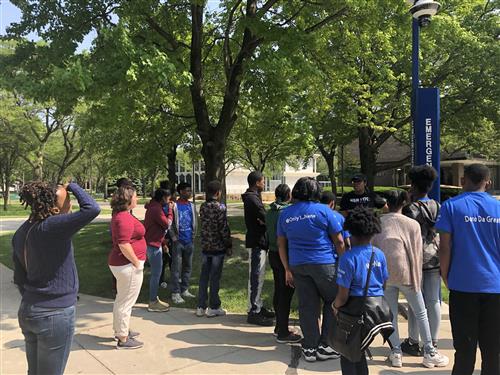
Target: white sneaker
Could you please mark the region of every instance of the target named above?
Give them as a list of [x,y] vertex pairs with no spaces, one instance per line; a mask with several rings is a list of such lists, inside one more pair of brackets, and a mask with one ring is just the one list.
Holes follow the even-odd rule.
[[206,314],[206,315],[208,318],[212,317],[221,316],[225,316],[227,311],[221,308],[215,309],[208,308]]
[[391,362],[392,367],[396,367],[401,368],[402,366],[402,354],[397,352],[391,352],[388,358],[389,362]]
[[193,298],[197,297],[188,291],[190,290],[185,290],[185,291],[181,293],[181,296],[185,298]]
[[206,311],[206,309],[204,308],[198,307],[196,310],[195,315],[198,317],[203,317],[205,315]]
[[166,289],[168,286],[169,285],[165,282],[162,282],[160,285],[161,288]]
[[185,301],[181,296],[179,293],[172,293],[171,298],[172,302],[175,304],[181,304],[185,302]]
[[426,368],[441,367],[446,367],[449,363],[449,358],[446,356],[441,354],[436,350],[430,353],[424,353],[423,366],[428,367]]

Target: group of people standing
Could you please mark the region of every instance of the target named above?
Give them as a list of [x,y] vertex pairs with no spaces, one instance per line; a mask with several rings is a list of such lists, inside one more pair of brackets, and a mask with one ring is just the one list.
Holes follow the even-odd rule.
[[[390,337],[391,351],[388,359],[392,366],[402,367],[404,353],[423,356],[423,365],[429,368],[446,366],[449,360],[438,351],[440,315],[440,277],[450,290],[450,316],[455,352],[453,375],[472,375],[478,342],[482,353],[482,375],[499,375],[500,369],[500,203],[485,192],[490,184],[489,169],[483,165],[471,164],[465,168],[462,194],[445,202],[442,207],[427,196],[437,173],[429,166],[414,167],[410,172],[411,192],[391,191],[383,198],[366,190],[366,176],[356,175],[352,179],[354,191],[343,196],[339,212],[335,211],[335,195],[322,191],[317,181],[307,177],[299,179],[292,189],[282,183],[275,190],[276,199],[267,212],[260,197],[266,182],[261,172],[252,172],[248,177],[249,188],[243,195],[249,265],[247,323],[272,327],[278,343],[301,343],[304,360],[311,362],[339,357],[329,338],[337,316],[350,299],[364,295],[376,298],[384,296],[392,312],[394,331]],[[77,184],[57,185],[34,181],[23,186],[20,196],[23,204],[31,208],[30,217],[16,232],[13,238],[14,281],[23,296],[18,319],[25,339],[29,374],[63,374],[74,333],[78,280],[71,238],[100,213],[99,205]],[[170,305],[158,298],[165,263],[169,255],[172,261],[170,283],[173,303],[196,297],[189,291],[197,216],[190,199],[190,185],[181,184],[176,188],[180,198],[174,202],[167,186],[161,186],[148,204],[144,225],[131,213],[137,204],[137,193],[130,181],[122,180],[112,198],[113,215],[110,229],[113,245],[108,259],[109,267],[116,280],[116,297],[113,308],[113,328],[118,350],[140,348],[139,333],[130,329],[130,315],[141,289],[146,259],[151,267],[148,311],[167,312]],[[220,201],[222,187],[219,181],[211,181],[206,186],[206,199],[200,207],[200,226],[201,268],[196,315],[210,317],[226,315],[219,296],[220,281],[225,257],[233,253],[226,206]],[[400,292],[406,297],[409,307],[409,337],[401,343],[397,328],[398,298]],[[263,305],[262,293],[267,257],[273,271],[274,281],[273,311]],[[342,374],[369,374],[365,355],[356,363],[341,355]],[[301,335],[289,327],[290,304],[297,289]],[[70,192],[74,194],[80,207],[79,211],[71,213]],[[374,208],[387,211],[380,219]]]
[[[394,190],[380,196],[366,189],[366,176],[359,174],[352,177],[353,191],[342,196],[340,212],[334,211],[335,195],[322,191],[317,181],[307,177],[299,179],[292,190],[282,183],[275,190],[276,199],[266,213],[260,195],[266,182],[260,172],[252,172],[248,177],[249,188],[243,197],[247,230],[246,243],[249,253],[249,301],[247,322],[272,327],[278,343],[301,343],[304,359],[311,362],[341,357],[342,374],[369,374],[365,356],[358,362],[352,362],[338,353],[330,344],[329,336],[335,327],[335,316],[351,297],[384,297],[391,309],[393,330],[389,338],[391,350],[387,360],[394,367],[403,367],[403,353],[423,357],[422,364],[428,368],[448,366],[449,359],[438,351],[441,316],[441,277],[450,289],[450,317],[456,355],[452,374],[472,374],[478,342],[482,356],[482,374],[500,374],[500,224],[500,203],[485,192],[491,182],[489,168],[480,164],[471,164],[465,168],[463,182],[464,193],[447,201],[442,208],[439,202],[429,198],[428,194],[438,174],[428,165],[414,167],[410,171],[411,191]],[[263,306],[261,295],[265,270],[266,250],[274,278],[273,312]],[[404,295],[408,303],[409,337],[401,342],[398,329],[398,302],[400,293]],[[291,302],[295,289],[298,293],[300,326],[303,337],[288,327]],[[373,209],[380,209],[385,213],[379,217]]]

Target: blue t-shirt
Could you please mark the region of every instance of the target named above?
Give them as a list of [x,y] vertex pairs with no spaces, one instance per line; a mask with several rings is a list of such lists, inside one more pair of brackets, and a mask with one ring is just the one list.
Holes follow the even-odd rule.
[[474,293],[500,293],[500,202],[484,192],[466,192],[444,202],[436,223],[437,230],[452,234],[451,257],[448,278],[448,285],[451,290]]
[[[372,245],[366,245],[354,246],[340,257],[337,276],[337,285],[350,289],[349,296],[363,296],[365,287],[372,250]],[[389,277],[385,255],[380,249],[373,247],[375,253],[372,265],[371,275],[368,289],[367,296],[380,296],[384,295],[383,285]]]
[[179,231],[179,240],[183,245],[187,245],[192,243],[193,231],[193,214],[191,204],[190,202],[185,203],[183,202],[176,202],[178,215]]
[[[333,213],[337,220],[338,220],[342,227],[343,229],[345,221],[345,217],[343,215],[336,211],[333,211]],[[350,233],[346,230],[342,230],[341,233],[344,240],[350,237],[351,237]],[[336,250],[335,245],[333,245],[334,255],[334,256],[337,261],[338,257],[338,254]]]
[[312,202],[305,202],[301,201],[283,209],[280,215],[277,227],[277,235],[286,237],[288,241],[288,246],[289,264],[292,266],[304,264],[331,264],[335,263],[335,259],[333,249],[333,244],[329,236],[342,231],[342,225],[332,210],[327,206],[323,204]]

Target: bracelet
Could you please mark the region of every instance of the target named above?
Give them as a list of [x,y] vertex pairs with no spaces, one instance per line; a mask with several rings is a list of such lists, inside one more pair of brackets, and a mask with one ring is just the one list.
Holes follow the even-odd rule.
[[336,307],[334,303],[333,304],[333,301],[331,305],[332,309],[337,310],[340,308]]

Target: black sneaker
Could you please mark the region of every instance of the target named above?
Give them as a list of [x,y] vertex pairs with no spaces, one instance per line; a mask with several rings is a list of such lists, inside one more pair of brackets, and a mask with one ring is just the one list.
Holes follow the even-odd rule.
[[285,344],[290,343],[297,343],[301,341],[302,339],[302,337],[301,336],[291,332],[286,336],[284,337],[280,337],[278,336],[276,340],[278,344],[279,343]]
[[413,356],[417,356],[419,357],[423,356],[423,352],[418,343],[411,343],[409,338],[406,338],[401,344],[401,349],[403,353]]
[[275,318],[276,315],[274,311],[266,309],[265,307],[262,307],[260,311],[260,314],[267,318]]
[[116,349],[137,349],[143,347],[144,344],[141,342],[133,338],[128,338],[127,341],[124,342],[118,341]]
[[338,359],[340,356],[340,354],[334,350],[334,349],[329,346],[324,344],[320,344],[317,349],[317,353],[316,354],[318,359],[323,360],[334,359]]
[[275,327],[273,332],[273,336],[276,337],[278,337],[278,331],[277,327]]
[[248,313],[247,318],[247,323],[262,326],[274,326],[274,320],[270,318],[266,318],[264,315],[255,313]]
[[314,348],[306,348],[302,347],[302,353],[304,357],[304,359],[308,362],[315,362],[317,359],[317,350]]

